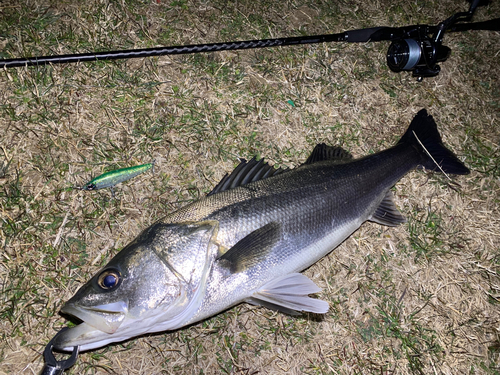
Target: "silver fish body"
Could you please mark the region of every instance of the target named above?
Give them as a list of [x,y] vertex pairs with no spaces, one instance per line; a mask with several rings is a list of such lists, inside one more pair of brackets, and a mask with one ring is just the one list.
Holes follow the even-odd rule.
[[[87,350],[150,332],[173,330],[206,318],[242,302],[263,305],[290,313],[305,311],[325,314],[329,308],[326,302],[307,296],[321,291],[313,282],[299,272],[312,265],[335,248],[368,219],[387,225],[396,225],[405,221],[394,205],[390,188],[406,173],[419,166],[442,171],[453,174],[466,174],[469,170],[443,145],[432,117],[423,109],[416,116],[405,135],[394,147],[356,160],[341,149],[319,145],[305,164],[292,170],[269,172],[269,167],[261,163],[242,163],[242,171],[237,170],[221,182],[229,186],[216,187],[216,192],[177,211],[151,226],[117,255],[64,305],[62,312],[80,318],[83,323],[66,331],[54,345],[68,351],[75,345]],[[258,176],[267,173],[272,176]]]

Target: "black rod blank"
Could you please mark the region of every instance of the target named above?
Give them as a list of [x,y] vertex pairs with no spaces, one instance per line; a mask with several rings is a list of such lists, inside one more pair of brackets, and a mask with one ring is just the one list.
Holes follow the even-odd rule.
[[338,41],[346,41],[348,32],[347,33],[334,34],[313,36],[282,38],[219,43],[166,47],[116,51],[61,55],[22,58],[8,59],[0,60],[0,68],[4,68],[53,64],[57,64],[119,59],[136,58],[169,55],[185,54],[205,52],[212,52],[226,50],[233,50],[259,48],[292,45],[307,44]]

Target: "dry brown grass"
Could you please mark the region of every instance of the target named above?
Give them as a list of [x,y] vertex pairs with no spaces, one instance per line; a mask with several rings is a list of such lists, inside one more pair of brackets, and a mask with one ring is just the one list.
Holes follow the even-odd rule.
[[[293,166],[302,162],[317,142],[343,145],[357,157],[389,146],[397,140],[418,110],[425,107],[436,119],[445,142],[462,157],[473,173],[450,181],[440,176],[413,171],[395,186],[398,204],[410,222],[394,229],[368,223],[306,273],[324,289],[322,297],[332,304],[326,317],[292,317],[244,304],[206,321],[175,332],[144,337],[81,355],[76,366],[67,373],[79,374],[366,374],[492,374],[500,372],[500,277],[499,146],[500,70],[498,66],[500,35],[491,31],[448,35],[445,40],[454,52],[439,76],[418,83],[408,74],[391,74],[385,65],[386,43],[354,45],[335,44],[35,68],[17,68],[0,72],[0,209],[1,225],[0,288],[3,294],[0,309],[0,374],[35,374],[42,368],[42,348],[66,321],[57,314],[59,307],[93,274],[148,224],[209,191],[241,158],[260,154],[278,165]],[[9,57],[29,55],[237,40],[331,32],[380,25],[433,24],[468,6],[466,2],[325,2],[227,2],[95,1],[81,3],[34,0],[0,4],[0,50]],[[155,157],[159,173],[143,175],[118,187],[115,201],[107,191],[86,192],[69,189],[106,170],[148,162]],[[500,6],[498,2],[477,11],[476,21],[498,17]]]

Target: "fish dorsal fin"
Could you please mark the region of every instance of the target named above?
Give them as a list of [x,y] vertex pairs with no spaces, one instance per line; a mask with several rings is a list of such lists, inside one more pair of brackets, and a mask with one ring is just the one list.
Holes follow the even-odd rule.
[[227,268],[233,273],[241,272],[259,263],[262,259],[266,257],[279,239],[281,234],[281,224],[275,222],[271,222],[252,232],[239,241],[225,253],[217,259],[222,266]]
[[289,314],[295,315],[299,312],[311,312],[321,314],[325,314],[329,308],[329,304],[325,301],[308,297],[309,294],[317,293],[321,290],[314,282],[304,275],[299,273],[293,273],[278,278],[266,284],[246,301],[253,304],[261,305],[282,311]]
[[385,196],[381,203],[377,208],[375,212],[369,220],[376,222],[383,225],[392,226],[396,226],[406,222],[406,218],[401,214],[395,204],[393,195],[390,189]]
[[211,192],[207,194],[207,196],[240,186],[276,175],[285,171],[281,168],[277,169],[270,165],[261,158],[258,162],[255,157],[248,162],[244,159],[240,159],[240,163],[230,174],[226,174],[223,178]]
[[347,161],[353,159],[353,156],[348,152],[339,146],[334,147],[326,145],[324,142],[320,144],[316,145],[312,152],[304,164],[311,164],[316,162],[328,160]]

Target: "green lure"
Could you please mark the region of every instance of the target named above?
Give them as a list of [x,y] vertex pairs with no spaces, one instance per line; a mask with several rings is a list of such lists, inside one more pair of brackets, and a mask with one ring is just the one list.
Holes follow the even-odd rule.
[[96,190],[110,187],[111,188],[119,183],[126,181],[133,178],[138,175],[143,173],[152,168],[154,174],[154,165],[155,161],[153,159],[152,163],[145,164],[132,167],[124,168],[111,171],[103,174],[93,179],[84,185],[80,190]]

